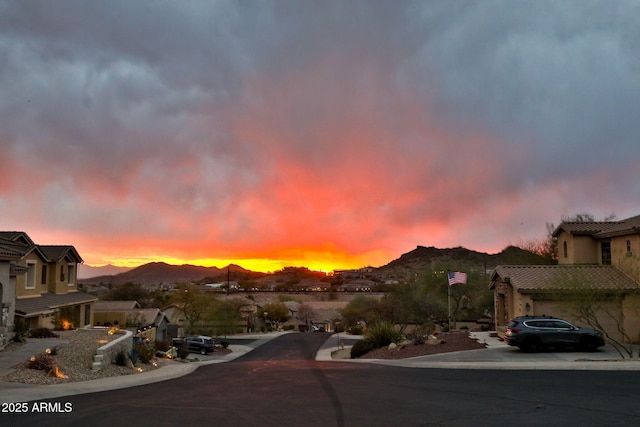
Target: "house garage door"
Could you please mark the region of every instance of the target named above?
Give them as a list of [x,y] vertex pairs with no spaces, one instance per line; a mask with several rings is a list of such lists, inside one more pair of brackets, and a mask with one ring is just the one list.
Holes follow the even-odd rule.
[[[579,318],[576,314],[576,303],[544,300],[536,300],[534,303],[534,315],[543,315],[560,317],[578,326],[589,327],[587,323]],[[621,316],[620,304],[615,301],[604,301],[598,303],[600,309],[598,313],[598,320],[600,324],[609,335],[618,340],[622,339],[621,335],[618,331],[616,319],[620,320]]]

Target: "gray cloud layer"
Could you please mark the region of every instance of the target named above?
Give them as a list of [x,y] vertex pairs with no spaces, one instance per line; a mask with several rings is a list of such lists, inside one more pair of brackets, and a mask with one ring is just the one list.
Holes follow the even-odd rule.
[[333,235],[331,244],[348,252],[395,251],[423,243],[491,249],[543,234],[545,221],[556,221],[560,215],[585,210],[600,214],[635,215],[640,191],[636,163],[640,125],[640,31],[635,21],[640,9],[638,1],[583,1],[349,2],[279,1],[158,2],[0,1],[0,141],[8,172],[0,187],[0,214],[6,226],[69,229],[105,238],[123,231],[149,240],[165,234],[175,246],[200,240],[260,254],[260,244],[299,248]]

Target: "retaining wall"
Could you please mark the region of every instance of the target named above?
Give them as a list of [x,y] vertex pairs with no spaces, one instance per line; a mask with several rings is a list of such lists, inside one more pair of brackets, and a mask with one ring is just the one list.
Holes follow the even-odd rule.
[[120,337],[112,341],[97,349],[92,366],[92,371],[99,371],[104,367],[112,363],[116,355],[121,351],[124,351],[127,355],[131,351],[133,344],[133,332],[126,330],[119,330],[125,334]]

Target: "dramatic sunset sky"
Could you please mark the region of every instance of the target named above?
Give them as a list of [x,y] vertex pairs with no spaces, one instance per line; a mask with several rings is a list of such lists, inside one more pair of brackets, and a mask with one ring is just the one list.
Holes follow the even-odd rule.
[[73,244],[87,264],[133,266],[152,261],[224,266],[232,262],[253,270],[271,271],[294,265],[326,270],[385,264],[418,246],[466,247],[495,254],[507,246],[545,237],[547,222],[558,224],[562,216],[586,211],[600,219],[613,213],[620,219],[640,214],[640,5],[639,1],[304,1],[0,1],[0,229],[26,231],[37,244]]

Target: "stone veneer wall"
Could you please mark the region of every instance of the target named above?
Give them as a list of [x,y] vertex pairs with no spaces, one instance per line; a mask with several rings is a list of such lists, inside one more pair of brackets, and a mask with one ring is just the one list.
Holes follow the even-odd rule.
[[131,351],[133,344],[133,332],[126,330],[119,330],[125,333],[124,335],[112,341],[97,349],[92,366],[92,371],[99,371],[104,367],[112,363],[116,355],[122,350],[127,354]]

